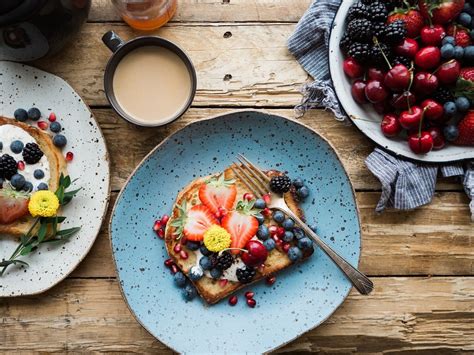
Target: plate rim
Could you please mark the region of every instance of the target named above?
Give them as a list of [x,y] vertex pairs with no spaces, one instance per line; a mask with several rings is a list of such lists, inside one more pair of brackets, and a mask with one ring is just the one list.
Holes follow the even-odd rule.
[[[331,60],[339,50],[339,46],[333,46],[333,37],[335,37],[334,33],[334,29],[337,24],[336,19],[339,15],[342,6],[345,0],[342,0],[338,6],[338,8],[332,20],[329,30],[330,31],[327,51],[328,55],[327,57],[330,79],[333,86],[336,98],[342,111],[349,119],[352,123],[362,134],[376,145],[376,147],[396,157],[405,159],[412,162],[430,164],[441,164],[467,161],[474,158],[474,148],[472,153],[464,153],[471,155],[466,157],[450,158],[439,158],[428,160],[426,157],[429,155],[425,155],[425,158],[418,156],[413,153],[413,156],[409,156],[394,150],[394,148],[390,148],[377,141],[374,137],[369,136],[359,125],[356,121],[353,115],[349,115],[342,101],[339,97],[338,91],[339,91],[342,84],[340,84],[333,80],[333,72],[337,71],[335,61]],[[355,0],[350,0],[351,4],[355,2]],[[466,149],[470,149],[468,146]],[[349,99],[353,100],[352,97]]]
[[[129,183],[132,178],[145,162],[150,157],[163,145],[171,139],[175,135],[190,126],[204,122],[209,121],[234,114],[251,113],[263,114],[267,116],[276,116],[301,126],[309,130],[312,134],[317,136],[325,142],[333,151],[337,159],[341,165],[349,183],[354,201],[358,224],[359,238],[359,253],[356,267],[359,268],[363,249],[362,227],[359,207],[357,202],[355,190],[349,175],[343,162],[334,146],[324,137],[315,130],[306,124],[301,122],[296,119],[285,116],[287,115],[274,114],[264,109],[260,110],[248,109],[234,109],[191,122],[178,129],[166,137],[158,144],[141,160],[130,174],[118,194],[110,215],[108,226],[109,241],[112,252],[112,258],[116,272],[120,292],[125,303],[130,312],[141,327],[147,331],[151,336],[162,343],[175,352],[180,353],[180,351],[174,348],[160,338],[156,337],[140,319],[130,305],[123,289],[115,255],[115,251],[112,242],[112,222],[114,218],[116,210],[124,192]],[[285,342],[263,352],[267,354],[280,348],[292,342],[310,331],[314,330],[330,318],[341,306],[346,300],[354,287],[352,284],[342,299],[330,313],[318,323]]]
[[107,142],[100,126],[89,106],[81,95],[63,78],[57,75],[36,67],[27,64],[4,60],[0,60],[0,63],[5,62],[22,67],[28,67],[55,77],[67,86],[81,99],[90,115],[90,117],[94,120],[101,138],[104,143],[105,151],[105,159],[107,167],[107,177],[106,181],[107,185],[106,191],[107,195],[105,202],[104,210],[100,218],[101,222],[96,231],[93,238],[83,254],[72,269],[54,282],[46,287],[33,292],[10,295],[0,296],[0,299],[5,298],[15,298],[38,295],[43,293],[53,288],[62,282],[77,269],[87,256],[95,243],[106,218],[109,206],[111,191],[111,180],[110,157]]

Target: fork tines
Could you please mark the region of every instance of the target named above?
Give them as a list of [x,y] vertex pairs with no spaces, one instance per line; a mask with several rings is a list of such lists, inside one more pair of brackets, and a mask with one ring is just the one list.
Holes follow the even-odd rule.
[[235,174],[250,190],[255,196],[261,197],[269,192],[269,184],[270,178],[261,170],[257,166],[250,162],[247,158],[240,154],[239,154],[237,158],[239,162],[234,162],[231,168]]

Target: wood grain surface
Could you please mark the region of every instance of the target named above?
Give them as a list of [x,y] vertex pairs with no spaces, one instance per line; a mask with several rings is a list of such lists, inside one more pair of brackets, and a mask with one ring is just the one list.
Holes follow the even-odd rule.
[[[374,279],[375,291],[368,298],[353,292],[339,310],[325,323],[277,351],[281,353],[392,353],[450,354],[454,352],[474,353],[474,229],[469,217],[468,200],[456,179],[439,179],[432,203],[416,210],[404,212],[389,210],[380,215],[373,212],[380,194],[380,184],[365,167],[364,160],[375,146],[353,126],[342,124],[334,120],[332,114],[321,110],[313,110],[300,119],[330,141],[340,156],[354,186],[362,224],[363,246],[360,268]],[[165,137],[191,122],[241,108],[263,110],[272,114],[295,117],[294,106],[301,100],[300,86],[311,80],[286,49],[286,42],[311,0],[180,0],[177,14],[169,25],[152,33],[173,40],[190,54],[198,74],[198,89],[193,107],[179,120],[165,127],[150,129],[139,128],[123,121],[110,109],[104,95],[102,79],[105,66],[110,54],[101,41],[102,34],[111,29],[127,39],[143,34],[132,30],[122,23],[108,0],[93,0],[89,21],[74,44],[54,58],[34,64],[63,77],[81,94],[92,109],[105,135],[112,162],[112,205],[129,175],[145,155]],[[95,244],[88,256],[71,276],[50,291],[38,296],[0,300],[0,353],[33,352],[79,353],[84,352],[171,353],[168,348],[145,331],[131,315],[120,293],[111,254],[107,225],[111,208]]]

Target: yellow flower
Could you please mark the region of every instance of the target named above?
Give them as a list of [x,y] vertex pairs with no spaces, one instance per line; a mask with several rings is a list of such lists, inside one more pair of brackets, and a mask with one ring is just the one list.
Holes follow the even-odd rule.
[[28,207],[30,214],[34,217],[51,217],[55,216],[58,210],[59,206],[59,201],[57,197],[53,192],[46,190],[41,190],[34,193],[31,197],[29,202]]
[[204,234],[204,244],[207,249],[213,252],[219,252],[227,248],[231,245],[231,235],[223,228],[217,225],[212,225]]

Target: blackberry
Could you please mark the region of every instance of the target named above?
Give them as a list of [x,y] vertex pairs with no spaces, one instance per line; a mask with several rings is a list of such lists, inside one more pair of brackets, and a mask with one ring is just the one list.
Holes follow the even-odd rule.
[[348,34],[346,33],[344,33],[341,39],[339,44],[340,48],[344,54],[347,54],[349,50],[351,43],[352,43],[350,38]]
[[369,44],[356,42],[352,44],[351,45],[348,51],[348,55],[353,58],[360,63],[362,63],[370,58],[371,47]]
[[411,67],[411,62],[410,58],[409,58],[402,56],[395,56],[391,62],[391,63],[393,66],[397,64],[402,64],[409,68]]
[[240,268],[237,269],[236,272],[237,279],[242,283],[244,284],[249,283],[252,281],[256,274],[256,272],[254,268],[247,266]]
[[0,178],[4,179],[5,178],[9,180],[11,179],[11,177],[17,173],[17,163],[14,158],[7,154],[5,154],[0,157]]
[[378,37],[376,38],[382,39],[385,34],[386,27],[387,27],[385,23],[379,22],[373,22],[372,25],[372,30],[373,36]]
[[347,26],[346,31],[349,35],[352,40],[355,41],[367,43],[371,42],[372,38],[372,24],[369,20],[365,19],[353,19]]
[[34,164],[38,162],[42,157],[43,153],[39,147],[36,143],[27,143],[24,148],[22,153],[23,159],[27,164]]
[[391,55],[391,51],[389,47],[385,44],[384,43],[381,43],[373,45],[370,51],[370,59],[371,63],[377,67],[383,67],[387,66],[387,64],[383,54],[385,54],[385,55],[390,62]]
[[370,16],[371,21],[376,22],[384,22],[387,20],[388,16],[388,12],[386,7],[383,3],[379,1],[376,1],[371,4],[369,8]]
[[395,8],[400,7],[403,5],[403,0],[385,0],[384,3],[386,7],[389,12],[393,11]]
[[230,253],[226,251],[221,254],[221,255],[217,257],[215,265],[215,269],[216,268],[220,270],[225,270],[229,268],[232,264],[234,260],[234,259]]
[[360,2],[357,2],[350,7],[347,14],[346,21],[349,22],[355,19],[362,19],[367,18],[367,17],[369,13],[369,7]]
[[406,26],[404,21],[398,20],[391,23],[387,26],[386,26],[383,38],[385,42],[391,45],[396,45],[403,41],[406,36],[407,32]]
[[284,175],[279,175],[281,176],[275,176],[271,178],[270,183],[270,188],[273,192],[280,193],[284,193],[289,191],[290,189],[291,184],[291,180],[288,176]]
[[454,97],[452,93],[448,88],[444,87],[438,87],[434,93],[432,94],[432,98],[436,101],[442,104],[443,104],[449,101],[454,101]]

